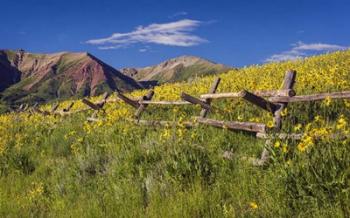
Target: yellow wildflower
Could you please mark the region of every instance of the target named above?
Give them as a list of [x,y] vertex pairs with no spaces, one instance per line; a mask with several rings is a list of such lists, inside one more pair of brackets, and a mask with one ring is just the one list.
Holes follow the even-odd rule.
[[282,118],[283,117],[287,116],[288,113],[288,109],[286,108],[282,110],[281,113]]
[[272,121],[268,121],[267,126],[269,128],[273,128],[274,126],[274,122]]
[[41,183],[32,183],[33,188],[29,191],[28,196],[28,197],[30,201],[34,200],[42,195],[44,191],[44,188],[43,183],[39,182]]
[[302,125],[300,124],[296,124],[294,127],[294,131],[300,131],[302,127]]
[[329,107],[331,105],[332,101],[331,97],[328,96],[323,100],[323,104],[327,107]]
[[307,148],[313,146],[314,144],[313,138],[310,136],[305,136],[297,146],[297,147],[300,152],[304,152]]
[[281,144],[280,141],[276,141],[274,144],[275,149],[276,148],[279,148]]
[[350,108],[350,100],[344,100],[344,103],[346,107]]
[[344,115],[341,115],[339,119],[338,118],[336,128],[339,130],[345,129],[346,125],[347,127],[347,122],[344,117]]
[[282,146],[282,151],[283,153],[287,153],[288,149],[288,146],[285,142]]
[[259,208],[258,207],[257,203],[255,202],[250,202],[249,204],[250,208],[255,209]]
[[317,115],[316,117],[315,115],[314,121],[317,122],[321,121],[322,119],[323,118],[319,115]]

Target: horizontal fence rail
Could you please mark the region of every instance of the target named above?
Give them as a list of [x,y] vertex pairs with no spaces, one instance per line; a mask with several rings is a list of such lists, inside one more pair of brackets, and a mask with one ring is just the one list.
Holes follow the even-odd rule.
[[288,103],[293,102],[305,102],[316,101],[320,101],[324,100],[328,98],[333,99],[350,99],[350,91],[344,91],[340,92],[324,93],[308,95],[295,96],[291,97],[285,96],[279,96],[269,98],[270,101],[275,102],[284,102]]

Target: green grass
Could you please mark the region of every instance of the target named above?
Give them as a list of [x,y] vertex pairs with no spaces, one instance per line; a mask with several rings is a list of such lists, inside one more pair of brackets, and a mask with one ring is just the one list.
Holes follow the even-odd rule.
[[[259,139],[250,134],[202,126],[191,129],[172,126],[165,128],[140,127],[124,119],[122,114],[119,118],[95,123],[86,123],[86,118],[92,115],[93,110],[66,117],[42,116],[23,113],[17,114],[0,115],[0,217],[211,217],[350,217],[350,139],[344,138],[320,137],[304,153],[298,150],[299,141],[291,140],[280,141],[281,145],[288,143],[288,149],[284,154],[280,147],[268,147],[272,155],[270,163],[263,167],[256,167],[251,164],[251,159],[258,158],[265,145],[265,140]],[[350,111],[343,100],[334,100],[328,107],[324,102],[302,103],[293,103],[288,106],[288,113],[283,119],[283,132],[293,132],[296,124],[303,124],[303,131],[311,131],[329,127],[333,132],[348,134],[349,126],[341,130],[334,128],[342,114],[349,123]],[[230,112],[215,111],[208,116],[220,120],[234,120],[240,115],[244,121],[254,117],[268,118],[266,113],[246,103],[239,101],[226,100],[213,102],[217,108],[227,108]],[[163,107],[149,106],[141,118],[151,120],[186,120],[200,112],[200,107],[187,106],[179,107]],[[118,116],[112,113],[124,109],[131,113],[135,110],[120,103],[109,103],[106,109],[107,114],[99,113],[98,117]],[[3,142],[6,142],[5,150],[1,150]],[[304,88],[303,92],[316,92]],[[251,208],[256,203],[257,208]]]
[[[8,148],[6,154],[0,157],[0,216],[5,217],[12,217],[20,215],[24,217],[144,217],[315,217],[347,217],[350,211],[349,187],[350,149],[348,141],[332,140],[319,142],[310,152],[299,155],[293,152],[287,155],[275,155],[272,163],[266,167],[253,167],[248,159],[258,157],[264,146],[264,141],[247,134],[212,128],[202,127],[190,130],[182,129],[184,135],[180,136],[179,128],[169,127],[170,137],[165,140],[160,139],[163,129],[142,128],[125,122],[114,123],[110,126],[95,127],[90,134],[86,134],[85,114],[70,117],[42,120],[40,125],[33,128],[26,128],[25,124],[20,122],[11,124],[11,132],[14,136],[20,134],[21,138],[19,146],[14,142]],[[42,193],[34,194],[38,184],[42,185]],[[253,209],[248,206],[252,202],[256,202],[259,208]],[[232,157],[227,159],[223,157],[225,152],[231,153]],[[169,112],[164,111],[162,116],[169,116]],[[154,115],[150,114],[145,117],[151,119]],[[290,142],[292,148],[297,142]]]

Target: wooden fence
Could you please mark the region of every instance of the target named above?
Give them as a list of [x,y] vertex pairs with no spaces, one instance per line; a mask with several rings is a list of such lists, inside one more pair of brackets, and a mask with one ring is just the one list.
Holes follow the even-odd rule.
[[[245,131],[253,133],[259,138],[267,139],[267,145],[271,136],[283,139],[289,138],[298,140],[302,138],[302,134],[293,134],[281,133],[282,125],[282,119],[281,112],[287,107],[289,103],[319,101],[329,98],[334,99],[350,99],[350,91],[335,92],[329,93],[322,93],[310,95],[303,95],[297,96],[294,87],[296,79],[296,71],[290,70],[286,73],[280,90],[255,91],[251,92],[244,90],[238,92],[220,93],[216,93],[221,80],[220,78],[216,78],[210,88],[208,93],[196,97],[184,92],[180,93],[182,101],[153,101],[154,94],[154,90],[148,90],[147,94],[138,99],[133,99],[126,96],[122,93],[117,91],[117,99],[110,99],[108,93],[104,94],[101,101],[94,103],[84,98],[82,101],[88,108],[75,111],[71,111],[74,101],[67,107],[58,112],[59,104],[53,105],[50,111],[44,111],[35,106],[29,109],[28,105],[21,105],[17,111],[24,111],[28,110],[33,113],[39,113],[45,115],[56,115],[67,116],[72,114],[89,110],[94,110],[93,115],[87,119],[92,122],[100,120],[96,116],[99,111],[104,111],[104,107],[106,103],[122,101],[129,105],[135,109],[134,117],[131,121],[138,125],[155,126],[167,126],[178,125],[178,123],[173,121],[166,121],[144,120],[141,119],[143,113],[149,105],[198,105],[202,108],[200,112],[199,116],[195,117],[196,122],[185,121],[181,124],[191,129],[199,124],[232,130]],[[267,128],[266,124],[251,122],[229,121],[211,119],[207,118],[209,112],[216,108],[212,106],[212,100],[229,99],[234,98],[240,98],[263,110],[267,111],[273,115],[274,121],[274,128]],[[262,153],[261,158],[256,161],[256,165],[264,165],[270,156],[266,148]]]
[[[153,101],[154,90],[148,90],[147,94],[138,99],[133,99],[126,96],[122,92],[117,92],[117,99],[109,99],[110,95],[107,93],[104,94],[101,101],[94,103],[84,98],[82,101],[88,108],[75,111],[71,111],[74,101],[67,107],[58,112],[59,104],[54,104],[50,111],[44,111],[35,106],[31,108],[26,105],[21,105],[17,111],[23,111],[28,110],[34,113],[39,113],[44,115],[48,115],[52,114],[65,116],[80,112],[91,110],[95,111],[92,116],[87,119],[90,121],[95,121],[99,120],[96,116],[98,111],[104,111],[104,107],[106,103],[123,101],[135,109],[134,118],[133,122],[140,125],[157,126],[177,125],[174,121],[166,121],[141,120],[142,115],[149,105],[199,105],[202,109],[198,117],[195,116],[197,123],[185,122],[185,126],[189,127],[193,127],[199,124],[212,126],[220,128],[226,128],[232,130],[241,130],[255,133],[258,138],[266,138],[269,131],[274,130],[273,133],[279,133],[282,128],[282,121],[281,112],[287,107],[289,103],[300,102],[320,101],[327,98],[338,99],[350,99],[350,91],[346,91],[329,93],[322,93],[310,95],[303,95],[297,96],[294,87],[296,79],[296,71],[290,70],[286,73],[280,90],[251,91],[243,90],[239,92],[220,93],[216,93],[221,80],[220,78],[216,78],[210,88],[208,94],[203,94],[198,97],[193,96],[184,92],[180,93],[182,101]],[[261,123],[231,121],[227,121],[208,119],[207,116],[215,107],[211,104],[213,100],[231,99],[234,98],[240,98],[254,105],[263,110],[270,112],[274,118],[274,127],[271,129],[267,128],[265,124]]]

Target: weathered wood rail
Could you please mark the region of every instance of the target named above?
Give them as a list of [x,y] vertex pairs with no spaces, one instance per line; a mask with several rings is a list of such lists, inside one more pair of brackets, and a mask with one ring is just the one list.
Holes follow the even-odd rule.
[[324,100],[328,98],[333,99],[350,99],[350,91],[341,91],[343,92],[324,93],[315,94],[311,95],[291,96],[278,96],[270,97],[269,100],[273,102],[281,102],[285,103],[298,102],[305,102],[316,101],[320,101]]

